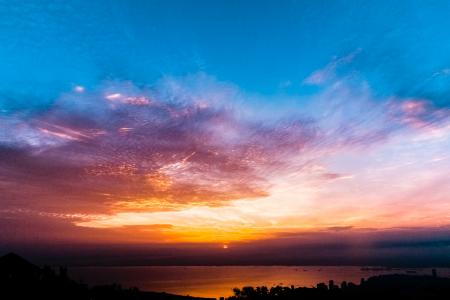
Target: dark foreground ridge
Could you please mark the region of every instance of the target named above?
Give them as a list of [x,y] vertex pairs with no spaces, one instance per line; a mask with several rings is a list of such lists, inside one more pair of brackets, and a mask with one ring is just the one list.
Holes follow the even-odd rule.
[[[103,300],[205,300],[209,298],[201,298],[163,293],[139,291],[136,287],[126,289],[117,284],[89,287],[85,284],[79,283],[69,278],[65,268],[60,268],[58,273],[47,267],[41,268],[30,263],[16,254],[10,253],[0,258],[0,299],[11,300],[32,299]],[[270,300],[275,299],[279,300],[310,299],[450,299],[450,278],[439,278],[434,271],[432,276],[400,275],[386,275],[372,277],[366,280],[362,279],[359,285],[351,283],[342,282],[340,286],[336,285],[331,280],[328,284],[320,283],[315,287],[289,287],[279,286],[268,288],[264,286],[255,288],[251,287],[234,288],[234,295],[226,300]]]
[[10,253],[0,258],[0,300],[18,300],[27,299],[59,300],[208,300],[208,298],[201,298],[186,296],[182,296],[164,293],[139,291],[137,288],[130,288],[126,289],[117,284],[89,287],[85,284],[79,283],[69,278],[67,274],[67,269],[61,267],[58,273],[49,267],[41,268],[30,263],[16,254]]
[[253,288],[254,287],[245,287],[241,289],[234,288],[234,295],[227,300],[264,300],[277,299],[282,300],[299,299],[387,299],[450,299],[450,278],[439,278],[435,276],[424,276],[392,274],[392,275],[373,276],[366,280],[362,279],[360,284],[358,285],[352,283],[342,282],[341,286],[336,286],[332,280],[328,284],[320,283],[315,287],[311,288],[290,286],[292,287],[277,286],[269,289],[265,286]]

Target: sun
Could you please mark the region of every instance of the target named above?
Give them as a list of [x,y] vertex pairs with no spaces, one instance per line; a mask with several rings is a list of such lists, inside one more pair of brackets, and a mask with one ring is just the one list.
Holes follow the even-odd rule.
[[228,245],[226,244],[224,244],[223,247],[223,249],[228,249]]

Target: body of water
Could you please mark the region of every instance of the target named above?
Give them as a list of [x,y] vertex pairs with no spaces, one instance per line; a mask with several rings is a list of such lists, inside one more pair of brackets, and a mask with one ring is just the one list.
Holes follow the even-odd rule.
[[[264,285],[270,287],[275,285],[314,286],[321,281],[327,283],[331,278],[337,285],[343,281],[359,283],[361,278],[366,278],[377,275],[394,273],[403,274],[431,274],[431,268],[411,269],[399,269],[367,268],[343,266],[330,267],[312,266],[143,266],[139,267],[73,267],[69,269],[70,276],[76,280],[80,280],[91,285],[117,283],[125,287],[137,287],[142,290],[166,292],[175,294],[217,298],[221,296],[231,296],[233,287],[254,286]],[[450,277],[450,268],[437,268],[438,276]]]

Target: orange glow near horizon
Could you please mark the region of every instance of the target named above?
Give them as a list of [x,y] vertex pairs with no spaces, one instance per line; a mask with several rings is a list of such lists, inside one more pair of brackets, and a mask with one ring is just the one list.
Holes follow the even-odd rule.
[[[203,201],[177,204],[170,200],[171,206],[163,206],[164,198],[141,201],[128,201],[117,207],[114,213],[86,219],[76,223],[77,226],[89,228],[111,228],[165,224],[171,225],[161,232],[164,242],[211,242],[226,243],[230,241],[248,241],[272,238],[284,233],[305,233],[344,228],[355,230],[367,228],[382,229],[423,226],[428,227],[441,226],[449,223],[450,202],[446,201],[446,193],[433,193],[434,186],[448,175],[448,170],[443,167],[449,158],[443,154],[412,164],[409,159],[421,153],[408,151],[405,161],[401,157],[389,155],[390,151],[405,151],[405,137],[400,137],[380,148],[352,161],[352,169],[345,169],[341,171],[345,176],[329,176],[325,179],[315,177],[314,172],[319,172],[327,166],[311,168],[312,174],[292,174],[280,175],[269,182],[271,188],[267,192],[268,196],[232,200],[216,205],[206,205]],[[171,188],[166,182],[176,183],[176,178],[155,176],[150,179],[161,188]],[[442,143],[442,138],[426,138],[415,144],[424,147],[433,147],[433,143]],[[342,154],[336,161],[345,165],[349,155]],[[415,169],[426,167],[427,171],[421,171],[419,176]],[[425,206],[423,199],[425,194],[429,200]],[[162,201],[158,212],[157,201]],[[399,173],[404,175],[400,178],[395,175]],[[378,164],[381,158],[384,164]],[[342,167],[335,162],[337,168]]]
[[[286,113],[286,109],[263,111],[252,106],[236,108],[231,99],[237,94],[219,86],[199,96],[182,90],[183,103],[162,100],[128,85],[92,92],[78,89],[62,97],[52,111],[28,122],[11,117],[5,137],[26,145],[11,155],[9,190],[9,199],[31,199],[27,207],[18,209],[12,200],[2,213],[16,216],[21,215],[44,222],[65,226],[64,239],[76,231],[79,239],[96,240],[95,236],[111,242],[196,243],[216,243],[226,249],[229,243],[255,241],[292,235],[320,232],[350,232],[369,229],[436,227],[450,225],[450,187],[448,183],[450,164],[448,149],[450,138],[450,112],[433,106],[422,99],[388,99],[379,103],[364,89],[348,100],[353,86],[342,83],[316,98],[311,107]],[[93,106],[100,116],[99,120],[79,124],[79,116]],[[88,108],[73,112],[84,100]],[[302,117],[309,112],[310,118]]]

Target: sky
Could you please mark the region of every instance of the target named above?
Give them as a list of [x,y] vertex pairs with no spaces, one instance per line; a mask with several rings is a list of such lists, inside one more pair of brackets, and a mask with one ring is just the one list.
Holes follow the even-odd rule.
[[170,248],[216,249],[231,252],[235,246],[250,249],[273,248],[273,253],[297,253],[312,244],[337,243],[396,245],[396,241],[449,246],[450,212],[450,36],[449,1],[297,1],[23,1],[14,3],[0,0],[0,249],[19,244],[49,245],[66,244],[164,245]]

